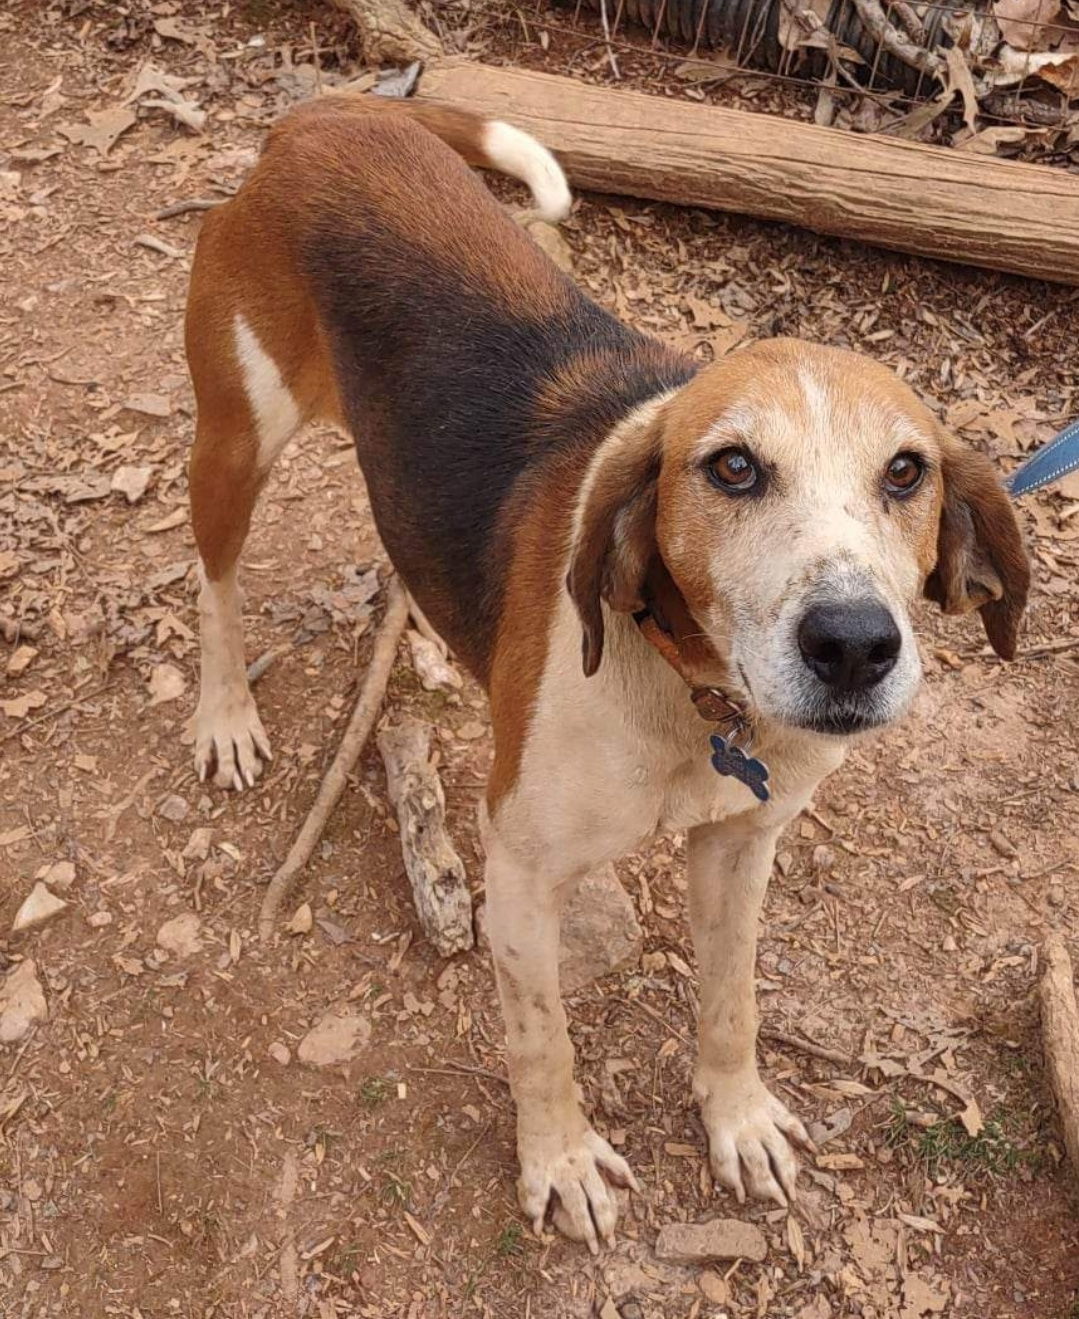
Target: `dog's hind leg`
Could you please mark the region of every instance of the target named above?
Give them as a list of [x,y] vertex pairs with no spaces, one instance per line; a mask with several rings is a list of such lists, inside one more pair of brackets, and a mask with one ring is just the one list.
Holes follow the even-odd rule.
[[239,311],[226,320],[219,302],[214,306],[215,316],[202,316],[194,299],[188,317],[187,348],[198,408],[195,441],[190,460],[189,483],[193,528],[200,558],[200,602],[201,682],[195,725],[195,764],[201,781],[209,777],[220,787],[252,787],[271,751],[247,681],[244,656],[241,596],[237,579],[238,563],[258,493],[275,459],[303,419],[299,405],[274,360],[247,319]]

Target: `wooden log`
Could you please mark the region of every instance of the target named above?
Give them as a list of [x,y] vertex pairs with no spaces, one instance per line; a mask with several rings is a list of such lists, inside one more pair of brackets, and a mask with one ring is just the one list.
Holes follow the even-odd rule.
[[430,725],[409,717],[377,734],[377,743],[387,771],[389,797],[397,812],[403,856],[421,926],[439,953],[445,956],[470,949],[474,943],[471,899],[464,867],[445,830],[445,800],[441,782],[430,760]]
[[1071,284],[1079,284],[1079,178],[1064,171],[877,135],[862,135],[774,117],[590,85],[567,77],[451,60],[425,70],[418,96],[505,119],[531,132],[557,155],[576,187],[741,213],[785,222],[902,251]]
[[1040,987],[1042,1034],[1046,1065],[1056,1102],[1066,1148],[1075,1177],[1079,1177],[1079,1010],[1076,1000],[1072,963],[1063,938],[1054,932],[1047,938],[1044,949],[1045,968]]

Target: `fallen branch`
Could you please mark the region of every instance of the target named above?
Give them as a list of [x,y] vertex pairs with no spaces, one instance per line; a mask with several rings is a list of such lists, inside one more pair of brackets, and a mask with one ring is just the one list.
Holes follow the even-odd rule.
[[1079,179],[1065,171],[870,134],[856,134],[780,118],[654,96],[523,69],[483,66],[446,60],[425,70],[417,94],[420,100],[468,109],[486,117],[504,119],[531,133],[556,153],[571,183],[578,188],[731,211],[789,223],[890,248],[1079,285]]
[[385,765],[390,800],[396,809],[403,857],[420,923],[428,938],[442,957],[469,950],[474,944],[471,898],[464,866],[445,829],[445,799],[442,785],[430,759],[431,726],[408,716],[398,724],[379,733],[377,743]]
[[1075,1175],[1079,1178],[1079,1009],[1076,1002],[1072,963],[1063,938],[1057,933],[1048,935],[1044,950],[1045,967],[1040,988],[1042,1035],[1047,1070],[1056,1101],[1066,1149]]
[[849,1068],[855,1065],[855,1060],[852,1056],[841,1051],[820,1045],[796,1035],[781,1031],[769,1029],[763,1029],[759,1032],[760,1038],[768,1042],[787,1047],[815,1058]]
[[259,938],[264,941],[270,937],[280,906],[296,877],[308,861],[332,811],[346,786],[347,778],[366,742],[379,711],[392,668],[398,643],[406,623],[408,612],[407,593],[395,576],[389,589],[386,609],[360,693],[338,750],[324,778],[315,801],[284,862],[272,878],[263,899],[259,917]]
[[373,62],[404,63],[434,59],[443,54],[442,46],[437,36],[429,30],[402,0],[332,0],[336,7],[349,15],[357,27],[367,57]]
[[866,30],[883,49],[904,63],[942,82],[946,75],[946,64],[940,57],[914,42],[903,32],[892,24],[878,0],[853,0],[853,4]]

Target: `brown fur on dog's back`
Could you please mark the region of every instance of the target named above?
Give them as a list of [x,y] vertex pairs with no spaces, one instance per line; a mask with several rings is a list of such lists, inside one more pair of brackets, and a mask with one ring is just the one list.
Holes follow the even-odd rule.
[[[271,131],[265,151],[239,194],[207,220],[199,243],[188,314],[189,352],[202,416],[230,415],[242,480],[250,486],[243,395],[221,363],[234,361],[233,322],[240,314],[278,370],[304,421],[322,415],[344,424],[353,433],[382,541],[429,619],[478,677],[488,680],[513,542],[499,528],[517,486],[525,489],[548,462],[575,468],[630,406],[686,378],[689,370],[678,356],[623,326],[585,297],[510,218],[442,136],[473,159],[485,160],[477,134],[485,122],[457,112],[333,96],[297,108]],[[207,536],[207,564],[230,555],[234,536],[227,526]],[[221,474],[192,465],[192,488],[204,492]],[[214,547],[223,534],[228,544],[220,557]]]

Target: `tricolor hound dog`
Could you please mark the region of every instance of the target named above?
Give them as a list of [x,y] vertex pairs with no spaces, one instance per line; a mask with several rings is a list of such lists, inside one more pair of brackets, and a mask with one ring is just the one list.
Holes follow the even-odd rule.
[[[527,183],[544,219],[563,218],[571,197],[554,157],[519,129],[448,109],[335,94],[295,109],[273,128],[261,159],[237,195],[204,220],[185,322],[198,413],[190,471],[191,512],[201,561],[201,693],[197,712],[196,769],[222,786],[252,785],[270,749],[245,678],[237,563],[259,490],[288,437],[310,419],[332,420],[352,433],[384,548],[425,616],[489,692],[495,749],[483,814],[488,916],[516,1108],[520,1203],[538,1231],[550,1204],[557,1225],[595,1250],[616,1226],[615,1184],[636,1186],[630,1167],[592,1128],[580,1108],[558,978],[559,909],[578,878],[661,831],[688,833],[689,912],[701,975],[699,1048],[694,1077],[715,1178],[742,1199],[747,1192],[785,1203],[796,1187],[792,1144],[808,1145],[805,1127],[762,1084],[755,1060],[754,974],[757,922],[778,836],[842,759],[851,738],[897,719],[911,703],[921,671],[908,608],[923,593],[952,613],[978,608],[995,651],[1012,657],[1029,584],[1028,562],[1014,516],[990,461],[958,445],[894,373],[856,354],[793,340],[760,341],[706,367],[620,323],[573,286],[466,166],[496,168]],[[715,773],[709,739],[727,731],[725,769],[741,738],[767,778]]]

